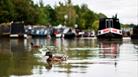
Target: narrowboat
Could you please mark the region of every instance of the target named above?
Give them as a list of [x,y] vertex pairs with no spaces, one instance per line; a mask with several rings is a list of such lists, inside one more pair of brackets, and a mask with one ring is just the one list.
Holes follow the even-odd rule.
[[32,37],[33,38],[37,38],[41,37],[42,38],[46,38],[49,33],[51,32],[49,28],[47,28],[44,26],[34,26],[32,27],[29,29],[30,28],[26,29],[26,33]]
[[138,26],[134,26],[136,27],[133,27],[133,34],[131,35],[131,39],[138,39]]
[[66,39],[74,39],[75,37],[75,33],[71,30],[73,29],[67,28],[63,31],[63,37]]
[[122,31],[120,25],[119,19],[117,18],[117,14],[115,17],[111,18],[103,18],[99,20],[99,26],[97,36],[98,39],[122,39]]
[[45,29],[32,29],[31,32],[31,36],[34,37],[46,37],[47,35],[47,30]]
[[14,22],[11,24],[10,31],[10,38],[27,38],[27,34],[25,34],[25,32],[24,23],[22,22]]

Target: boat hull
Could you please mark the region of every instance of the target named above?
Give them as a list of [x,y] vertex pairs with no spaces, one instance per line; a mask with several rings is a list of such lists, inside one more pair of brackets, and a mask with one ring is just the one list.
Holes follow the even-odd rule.
[[100,35],[97,36],[98,39],[122,39],[122,35],[117,34],[109,32],[109,33],[104,34]]
[[138,26],[135,26],[133,29],[133,34],[131,35],[131,39],[138,39]]
[[67,32],[69,33],[64,34],[64,38],[67,39],[71,39],[75,38],[75,34],[71,32]]
[[131,39],[138,39],[138,34],[136,35],[131,35]]
[[105,39],[103,38],[108,39],[122,39],[123,35],[122,37],[122,31],[118,29],[112,28],[108,28],[100,30],[98,32],[97,38],[101,39]]

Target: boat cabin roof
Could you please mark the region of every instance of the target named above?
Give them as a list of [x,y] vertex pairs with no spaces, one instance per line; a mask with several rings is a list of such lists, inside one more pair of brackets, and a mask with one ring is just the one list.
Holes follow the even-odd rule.
[[118,18],[102,18],[101,20],[100,18],[99,26],[99,30],[107,28],[113,28],[120,29],[120,25],[119,20]]

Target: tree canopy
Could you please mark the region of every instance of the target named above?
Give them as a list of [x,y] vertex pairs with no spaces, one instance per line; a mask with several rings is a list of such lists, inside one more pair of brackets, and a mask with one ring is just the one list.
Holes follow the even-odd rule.
[[68,0],[64,2],[66,3],[59,2],[58,5],[56,5],[53,7],[49,5],[44,5],[43,1],[41,0],[40,1],[38,4],[34,4],[33,0],[0,0],[0,6],[1,4],[0,11],[0,23],[6,22],[17,21],[24,21],[26,25],[27,24],[34,25],[34,24],[45,25],[49,25],[55,26],[60,24],[65,25],[70,27],[74,27],[75,24],[77,24],[79,28],[86,29],[92,28],[94,21],[96,21],[100,18],[106,17],[107,16],[101,13],[98,14],[88,8],[87,4],[84,4],[80,6],[78,5],[73,5],[71,1],[72,0]]

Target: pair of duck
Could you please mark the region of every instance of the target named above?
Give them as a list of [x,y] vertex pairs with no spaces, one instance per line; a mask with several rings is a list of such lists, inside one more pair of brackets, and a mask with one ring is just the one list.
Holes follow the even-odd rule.
[[[53,56],[52,52],[48,52],[50,51],[46,52],[45,56],[48,56],[47,61],[50,62],[50,61],[55,62],[59,62],[66,61],[67,57],[63,56]],[[40,48],[42,46],[36,45],[35,46],[33,42],[29,43],[31,44],[31,47],[36,48]]]

